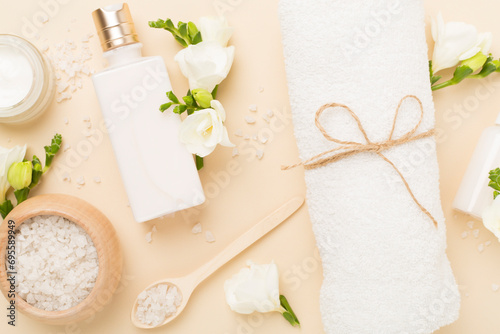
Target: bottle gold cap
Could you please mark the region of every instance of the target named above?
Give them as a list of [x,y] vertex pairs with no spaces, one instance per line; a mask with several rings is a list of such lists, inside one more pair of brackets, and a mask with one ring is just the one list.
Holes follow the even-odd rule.
[[122,3],[99,8],[92,13],[93,18],[101,44],[103,51],[108,51],[118,47],[136,43],[140,42],[139,41],[127,3]]

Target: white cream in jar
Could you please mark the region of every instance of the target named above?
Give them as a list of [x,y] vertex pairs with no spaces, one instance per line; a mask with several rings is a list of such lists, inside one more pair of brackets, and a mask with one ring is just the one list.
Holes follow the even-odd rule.
[[48,106],[52,100],[55,90],[54,76],[52,68],[49,62],[34,45],[22,38],[14,35],[0,34],[0,123],[24,123],[34,119],[40,115]]

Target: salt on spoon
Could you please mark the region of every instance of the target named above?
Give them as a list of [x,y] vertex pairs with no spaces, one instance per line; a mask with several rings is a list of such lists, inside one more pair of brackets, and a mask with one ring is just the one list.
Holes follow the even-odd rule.
[[[150,285],[140,293],[134,303],[131,313],[131,320],[134,325],[139,328],[148,329],[156,328],[165,325],[175,319],[185,308],[189,299],[196,287],[214,272],[276,227],[290,216],[301,207],[304,201],[304,197],[294,197],[288,201],[272,213],[253,226],[250,230],[228,245],[225,249],[214,258],[189,275],[183,277],[163,279]],[[159,311],[165,306],[168,308],[168,312]]]

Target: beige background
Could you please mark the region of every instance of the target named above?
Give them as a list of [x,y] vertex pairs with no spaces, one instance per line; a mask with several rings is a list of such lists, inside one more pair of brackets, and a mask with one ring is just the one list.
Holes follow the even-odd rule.
[[[0,145],[29,144],[29,153],[42,155],[43,147],[57,131],[72,148],[56,159],[54,168],[32,195],[53,192],[74,194],[88,201],[104,212],[116,227],[124,249],[125,265],[122,283],[111,304],[101,310],[89,321],[66,327],[45,326],[19,315],[16,328],[8,327],[3,315],[0,324],[1,333],[141,333],[129,322],[129,312],[136,295],[148,284],[159,279],[188,273],[212,257],[226,245],[291,196],[304,193],[303,171],[280,172],[279,165],[296,160],[297,152],[290,117],[277,14],[277,0],[202,0],[129,1],[145,55],[162,55],[168,67],[174,89],[182,93],[188,87],[172,58],[179,49],[169,33],[148,28],[146,22],[159,17],[195,21],[199,16],[217,14],[216,7],[222,8],[235,31],[232,41],[237,51],[235,63],[228,79],[221,85],[219,97],[228,112],[227,124],[231,138],[241,151],[253,152],[253,146],[263,147],[265,154],[260,162],[250,152],[233,159],[230,149],[220,148],[208,158],[201,177],[210,198],[204,208],[138,225],[133,220],[107,137],[93,144],[89,154],[80,150],[88,143],[82,118],[90,115],[94,129],[98,129],[101,116],[90,79],[85,78],[83,90],[76,92],[71,100],[53,104],[39,121],[23,127],[0,126]],[[438,151],[441,171],[441,191],[448,229],[448,252],[463,298],[460,320],[437,332],[441,334],[497,333],[499,326],[500,292],[492,292],[492,284],[500,284],[500,246],[493,236],[476,221],[473,229],[479,229],[479,237],[460,238],[471,219],[451,210],[452,200],[482,129],[493,124],[500,105],[500,75],[494,74],[492,80],[472,81],[435,93],[437,127],[440,131]],[[277,314],[242,316],[230,311],[224,300],[223,282],[245,265],[248,258],[258,263],[276,261],[281,272],[281,288],[301,320],[303,333],[322,333],[318,303],[321,273],[307,209],[303,208],[275,231],[221,269],[199,287],[181,317],[167,327],[150,332],[189,333],[299,333]],[[61,0],[49,21],[39,29],[40,39],[30,39],[41,48],[46,38],[51,46],[68,38],[78,41],[94,29],[90,13],[96,8],[113,2],[94,0]],[[434,1],[425,0],[427,21],[441,9],[446,20],[463,20],[474,24],[482,31],[492,31],[496,36],[492,49],[493,54],[500,55],[498,4],[493,0],[475,0]],[[34,15],[42,10],[38,0],[11,1],[1,0],[4,10],[0,11],[0,32],[21,34],[23,19],[32,21]],[[247,106],[256,103],[260,114],[271,108],[283,116],[274,118],[270,126],[261,119],[254,125],[247,125],[242,118],[249,113]],[[238,128],[251,135],[266,127],[272,127],[272,139],[265,145],[250,144],[233,134]],[[201,235],[190,234],[191,227],[198,222],[216,235],[217,242],[208,244]],[[90,42],[93,53],[92,65],[97,71],[104,66],[96,37]],[[146,243],[145,236],[155,224],[159,230],[151,244]],[[237,171],[225,179],[221,174],[232,160]],[[60,178],[62,169],[71,171],[72,183],[64,182]],[[79,175],[86,178],[86,185],[79,190],[74,182]],[[489,239],[491,243],[481,254],[476,247]],[[102,178],[101,185],[92,181],[95,175]],[[0,307],[4,311],[7,303],[1,298]],[[70,124],[63,124],[66,116]]]

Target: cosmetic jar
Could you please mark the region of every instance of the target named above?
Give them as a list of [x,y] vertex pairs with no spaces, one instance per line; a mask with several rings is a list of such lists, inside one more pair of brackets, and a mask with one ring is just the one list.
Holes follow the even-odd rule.
[[26,40],[16,35],[4,34],[0,34],[0,123],[18,124],[25,123],[34,119],[41,115],[47,108],[53,99],[55,91],[55,77],[51,64],[35,46]]

